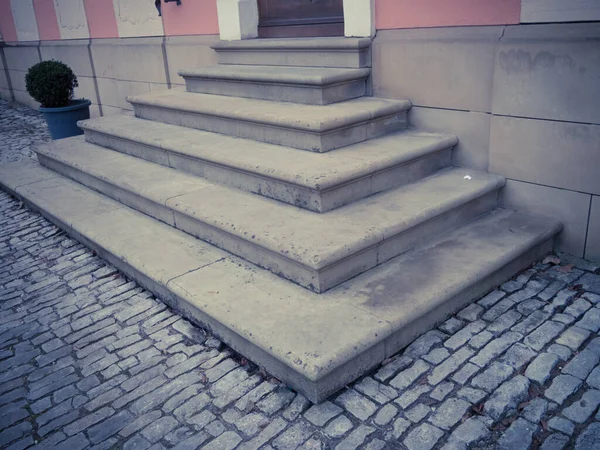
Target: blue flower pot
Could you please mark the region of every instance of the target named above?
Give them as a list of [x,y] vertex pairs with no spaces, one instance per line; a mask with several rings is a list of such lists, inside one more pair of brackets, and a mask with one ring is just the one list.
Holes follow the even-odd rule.
[[51,136],[53,140],[60,139],[83,134],[83,130],[77,126],[77,121],[91,118],[89,108],[91,101],[84,99],[79,100],[73,100],[69,106],[56,108],[48,108],[40,107],[40,110],[43,114],[48,125]]

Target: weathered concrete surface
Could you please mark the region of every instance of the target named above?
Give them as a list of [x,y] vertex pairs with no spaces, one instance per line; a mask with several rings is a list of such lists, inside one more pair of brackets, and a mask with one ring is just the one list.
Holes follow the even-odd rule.
[[[325,152],[407,128],[406,114],[411,105],[407,100],[394,100],[365,97],[327,105],[305,105],[256,99],[184,92],[176,89],[166,91],[128,97],[127,101],[133,105],[136,117],[265,142],[316,152]],[[230,126],[232,120],[236,122],[235,127]]]
[[366,94],[366,81],[370,74],[370,69],[344,69],[336,68],[290,67],[235,65],[218,65],[195,69],[180,70],[179,75],[185,78],[187,91],[201,93],[299,103],[306,104],[325,105],[363,96]]
[[[7,174],[19,172],[19,164],[0,167],[0,183],[91,247],[130,276],[160,295],[170,304],[214,331],[229,344],[314,400],[321,401],[410,342],[415,337],[454,310],[498,283],[551,248],[552,237],[558,228],[517,214],[499,211],[443,236],[428,247],[391,261],[325,294],[314,294],[240,260],[223,254],[208,264],[204,255],[213,251],[212,247],[111,200],[61,176],[42,182],[51,172],[41,167],[28,171],[28,179],[15,182]],[[189,255],[189,247],[199,246],[207,251],[196,252],[196,269],[179,270],[180,252]],[[436,277],[423,278],[436,261]],[[175,272],[164,275],[164,266],[174,268]],[[164,242],[170,242],[172,249],[165,253]],[[161,255],[161,259],[154,261],[150,255]]]
[[[224,184],[317,212],[324,212],[379,192],[418,180],[450,164],[451,150],[458,140],[454,136],[406,130],[356,144],[324,154],[297,151],[289,148],[171,125],[147,121],[129,116],[115,116],[79,122],[86,134],[85,141]],[[245,151],[238,151],[241,145]]]
[[235,254],[317,292],[322,292],[362,272],[416,247],[429,238],[472,220],[496,206],[497,192],[504,184],[504,179],[486,173],[450,168],[408,185],[373,196],[324,214],[317,214],[211,183],[199,178],[84,142],[80,139],[68,139],[38,149],[39,161],[45,166],[149,215]]

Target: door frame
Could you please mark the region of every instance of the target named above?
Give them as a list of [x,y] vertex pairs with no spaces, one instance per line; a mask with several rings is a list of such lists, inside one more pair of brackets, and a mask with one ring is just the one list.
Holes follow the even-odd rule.
[[[258,38],[258,5],[257,0],[217,0],[218,20],[221,40],[236,40]],[[344,36],[349,37],[373,37],[375,33],[375,0],[343,0],[344,16]]]

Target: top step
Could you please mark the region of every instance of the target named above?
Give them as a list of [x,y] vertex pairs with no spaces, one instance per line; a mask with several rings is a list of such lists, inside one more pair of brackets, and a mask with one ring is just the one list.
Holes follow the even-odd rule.
[[370,46],[372,41],[368,38],[353,38],[327,37],[323,38],[264,39],[258,39],[231,41],[220,41],[211,47],[217,52],[220,64],[265,65],[278,66],[330,67],[341,68],[362,68],[371,66]]
[[192,92],[219,95],[260,99],[307,104],[324,105],[360,97],[366,95],[366,81],[370,74],[370,69],[326,68],[235,65],[218,65],[178,71],[180,76],[185,79],[187,91]]

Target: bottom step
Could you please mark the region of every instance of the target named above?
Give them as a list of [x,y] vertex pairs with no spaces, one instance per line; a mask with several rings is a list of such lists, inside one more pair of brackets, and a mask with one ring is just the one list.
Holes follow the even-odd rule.
[[315,402],[319,402],[379,364],[456,310],[512,276],[552,249],[553,239],[561,224],[499,209],[439,238],[428,246],[393,259],[320,295],[309,291],[93,191],[34,163],[14,163],[0,166],[0,184],[158,296],[187,318],[210,330],[227,344]]

